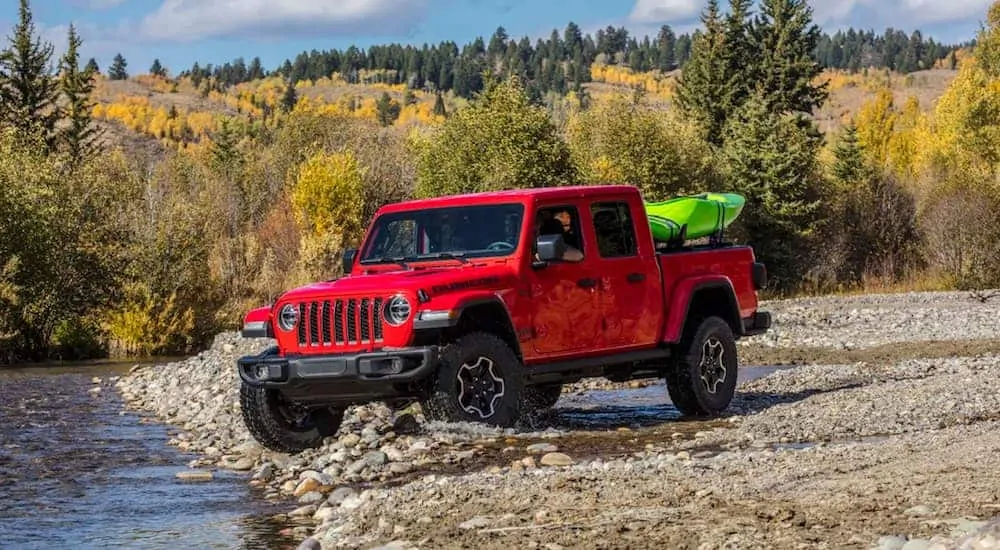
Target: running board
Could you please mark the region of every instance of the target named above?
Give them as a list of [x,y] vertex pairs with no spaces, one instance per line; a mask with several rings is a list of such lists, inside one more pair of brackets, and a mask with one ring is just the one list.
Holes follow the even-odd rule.
[[[624,366],[642,362],[668,359],[671,355],[669,348],[664,347],[617,354],[583,358],[544,364],[536,367],[528,367],[525,377],[526,383],[531,384],[560,381],[566,379],[578,380],[584,378],[607,376],[609,368]],[[635,370],[635,374],[644,373],[645,377],[649,377],[650,369]]]

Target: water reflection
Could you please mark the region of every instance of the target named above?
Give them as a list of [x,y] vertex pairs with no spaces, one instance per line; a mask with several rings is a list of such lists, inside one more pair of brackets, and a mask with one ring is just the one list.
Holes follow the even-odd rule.
[[106,377],[124,374],[133,363],[100,365],[17,368],[0,368],[0,518],[0,546],[7,548],[106,548],[111,547],[172,548],[295,548],[296,541],[278,534],[284,526],[269,522],[269,516],[287,510],[289,504],[272,505],[255,496],[243,477],[223,471],[216,471],[214,480],[206,482],[184,482],[175,477],[193,457],[168,446],[165,426],[142,423],[137,415],[121,412],[121,403],[114,389],[106,385],[100,393],[90,394],[92,376]]

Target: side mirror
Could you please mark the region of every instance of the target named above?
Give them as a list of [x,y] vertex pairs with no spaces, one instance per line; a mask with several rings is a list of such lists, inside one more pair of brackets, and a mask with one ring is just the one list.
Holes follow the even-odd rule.
[[546,262],[562,258],[566,248],[565,242],[561,234],[551,234],[549,235],[540,235],[537,239],[536,244],[537,256],[539,261]]
[[342,261],[343,261],[343,271],[345,275],[351,272],[358,249],[354,248],[344,249]]

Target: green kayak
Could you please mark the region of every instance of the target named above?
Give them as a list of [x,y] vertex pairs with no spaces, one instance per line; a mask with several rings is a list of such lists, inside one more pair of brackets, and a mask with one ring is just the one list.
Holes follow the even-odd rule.
[[745,204],[745,199],[742,195],[731,193],[704,193],[697,195],[681,197],[654,203],[645,203],[645,209],[655,240],[669,242],[691,240],[713,235],[730,225],[740,214]]

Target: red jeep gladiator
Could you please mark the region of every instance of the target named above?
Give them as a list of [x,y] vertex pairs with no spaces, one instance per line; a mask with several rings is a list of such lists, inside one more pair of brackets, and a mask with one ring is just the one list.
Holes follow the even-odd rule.
[[758,310],[757,292],[766,285],[766,271],[751,249],[717,240],[701,246],[654,242],[639,190],[630,186],[577,186],[481,193],[410,201],[385,206],[376,213],[359,248],[344,252],[344,277],[289,290],[269,306],[250,311],[244,319],[243,336],[273,338],[277,343],[260,354],[238,359],[243,417],[252,435],[268,448],[291,453],[316,446],[338,430],[347,406],[380,400],[396,407],[418,400],[428,420],[475,421],[508,428],[529,410],[554,406],[564,384],[599,375],[615,381],[663,376],[672,401],[685,416],[712,416],[725,411],[735,392],[738,364],[736,339],[765,332],[771,325],[770,313]]

